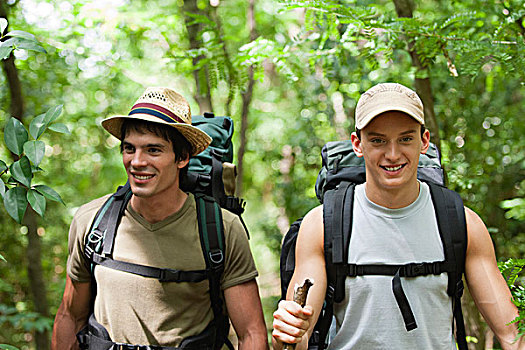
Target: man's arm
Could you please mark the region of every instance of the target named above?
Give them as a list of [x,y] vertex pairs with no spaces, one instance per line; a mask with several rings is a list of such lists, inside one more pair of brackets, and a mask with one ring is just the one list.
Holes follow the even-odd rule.
[[465,207],[468,237],[468,242],[465,266],[465,275],[470,292],[479,310],[504,349],[525,349],[525,342],[522,338],[516,342],[517,330],[515,324],[507,325],[519,315],[517,309],[511,300],[511,294],[504,279],[497,266],[493,244],[487,229],[483,222],[476,213]]
[[[274,314],[272,341],[275,350],[281,350],[284,343],[298,343],[296,349],[307,349],[308,339],[311,334],[322,307],[326,291],[326,275],[324,255],[323,207],[319,206],[310,211],[303,219],[298,235],[296,246],[296,265],[287,294],[287,300],[280,302],[277,310]],[[292,301],[295,284],[302,284],[306,278],[313,280],[314,284],[309,291],[306,305],[303,309],[296,303]]]
[[89,316],[90,308],[90,298],[91,294],[89,282],[83,283],[73,281],[67,275],[65,288],[62,301],[57,312],[53,328],[53,332],[51,346],[52,350],[60,350],[79,349],[76,338],[76,334],[86,325]]
[[268,349],[268,344],[267,333],[257,284],[254,279],[245,283],[228,288],[224,290],[224,295],[227,309],[239,341],[239,349]]

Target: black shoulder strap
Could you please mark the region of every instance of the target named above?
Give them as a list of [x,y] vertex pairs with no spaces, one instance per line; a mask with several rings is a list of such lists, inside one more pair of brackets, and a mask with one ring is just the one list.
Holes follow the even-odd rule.
[[320,350],[325,348],[325,341],[332,321],[333,313],[333,306],[334,302],[341,302],[345,296],[345,289],[346,269],[348,257],[348,245],[351,237],[353,204],[355,184],[350,182],[342,181],[336,189],[326,191],[323,200],[324,249],[326,269],[327,273],[327,290],[325,298],[325,304],[315,327],[314,333],[311,338],[312,346],[314,342]]
[[225,244],[224,229],[221,209],[219,205],[212,197],[201,194],[195,194],[197,213],[197,217],[200,239],[208,276],[210,292],[210,299],[216,325],[215,345],[226,343],[229,348],[231,345],[227,339],[229,327],[229,321],[224,311],[221,287],[221,278],[224,270],[225,258]]
[[467,234],[466,221],[463,203],[461,197],[455,192],[443,187],[429,182],[429,186],[433,203],[435,209],[440,236],[444,247],[445,259],[449,268],[448,273],[449,278],[447,290],[448,295],[452,297],[453,303],[453,309],[456,326],[456,339],[460,350],[467,349],[466,336],[464,323],[461,306],[461,298],[464,288],[462,278],[465,269],[465,265],[467,242]]

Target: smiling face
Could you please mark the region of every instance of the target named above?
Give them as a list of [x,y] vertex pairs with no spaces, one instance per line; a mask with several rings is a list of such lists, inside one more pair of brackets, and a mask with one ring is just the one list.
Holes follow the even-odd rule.
[[365,159],[367,190],[368,197],[382,198],[386,192],[395,195],[402,194],[407,198],[417,198],[418,191],[417,174],[417,168],[420,154],[426,152],[429,146],[430,135],[427,129],[421,137],[421,125],[415,120],[404,113],[395,111],[388,111],[374,118],[361,132],[360,140],[354,132],[351,137],[355,153]]
[[150,132],[145,131],[141,132],[131,128],[127,132],[122,142],[122,151],[123,163],[125,167],[134,197],[142,198],[169,199],[179,191],[179,172],[188,162],[188,158],[177,161],[171,142]]

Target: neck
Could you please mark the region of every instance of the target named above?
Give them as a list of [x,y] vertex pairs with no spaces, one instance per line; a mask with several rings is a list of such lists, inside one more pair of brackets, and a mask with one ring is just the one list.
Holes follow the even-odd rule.
[[367,197],[369,200],[378,205],[391,209],[397,209],[406,207],[414,202],[418,198],[420,189],[420,184],[417,180],[402,188],[396,188],[388,189],[382,188],[380,189],[372,183],[368,181],[365,184],[365,189]]
[[149,223],[153,224],[161,221],[180,210],[184,204],[188,196],[185,192],[177,188],[178,189],[168,196],[140,197],[133,195],[130,201],[132,208]]

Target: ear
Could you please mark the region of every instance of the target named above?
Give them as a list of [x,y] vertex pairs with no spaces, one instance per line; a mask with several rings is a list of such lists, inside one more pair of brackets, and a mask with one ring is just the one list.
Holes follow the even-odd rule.
[[[363,156],[362,148],[362,144],[361,141],[358,137],[356,133],[357,132],[352,132],[351,136],[351,140],[354,152],[358,158]],[[362,137],[362,133],[361,131],[361,135]]]
[[180,169],[184,168],[189,162],[189,155],[186,155],[185,159],[182,159],[176,162],[177,163],[177,167]]
[[426,129],[423,134],[422,137],[422,143],[421,154],[425,154],[427,151],[430,145],[430,133],[428,129]]

